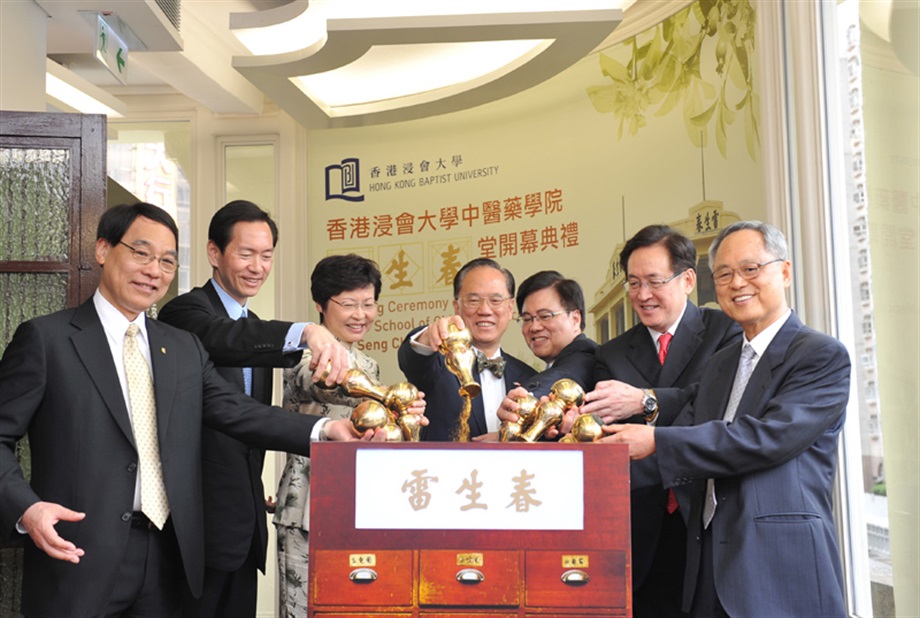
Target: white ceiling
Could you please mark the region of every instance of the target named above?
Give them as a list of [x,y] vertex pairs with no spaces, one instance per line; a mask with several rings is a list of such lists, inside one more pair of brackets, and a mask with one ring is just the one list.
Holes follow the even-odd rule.
[[[180,29],[174,29],[153,0],[35,0],[48,14],[48,57],[115,96],[179,92],[218,113],[258,114],[268,98],[307,126],[339,126],[396,121],[471,107],[531,87],[569,66],[611,38],[620,16],[613,17],[613,7],[630,5],[632,0],[591,0],[607,8],[573,17],[562,10],[491,16],[483,12],[455,25],[445,16],[354,19],[329,20],[329,37],[320,50],[270,56],[255,56],[237,39],[230,27],[232,14],[237,22],[253,20],[308,4],[305,0],[183,0]],[[424,42],[440,38],[445,40],[546,39],[548,51],[533,54],[540,61],[471,81],[467,87],[444,88],[383,106],[367,105],[336,120],[335,112],[314,103],[288,78],[343,66],[375,45]],[[127,69],[127,85],[122,85],[95,58],[95,13],[113,11],[134,33]],[[687,4],[687,0],[664,2],[641,0],[647,5],[671,5],[671,12]],[[343,6],[355,0],[325,0]]]

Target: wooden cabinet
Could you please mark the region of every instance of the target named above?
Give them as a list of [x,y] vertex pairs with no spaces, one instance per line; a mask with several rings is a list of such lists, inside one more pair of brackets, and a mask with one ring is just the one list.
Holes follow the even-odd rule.
[[[618,445],[502,444],[410,444],[325,443],[314,445],[312,461],[309,616],[319,618],[374,616],[425,618],[564,616],[570,618],[594,616],[631,616],[631,587],[628,458],[626,448]],[[364,508],[355,495],[368,485],[356,484],[356,459],[360,449],[456,450],[482,469],[483,451],[520,449],[528,451],[579,450],[583,461],[583,525],[561,529],[438,529],[436,523],[416,528],[403,525],[373,529],[357,525],[356,509]]]

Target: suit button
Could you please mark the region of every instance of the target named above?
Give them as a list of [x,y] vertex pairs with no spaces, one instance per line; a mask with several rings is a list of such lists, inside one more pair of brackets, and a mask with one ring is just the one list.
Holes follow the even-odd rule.
[[127,466],[127,472],[132,473],[136,472],[137,468],[137,462],[133,462]]
[[122,521],[125,522],[130,522],[132,518],[132,513],[130,512],[125,512],[121,517]]

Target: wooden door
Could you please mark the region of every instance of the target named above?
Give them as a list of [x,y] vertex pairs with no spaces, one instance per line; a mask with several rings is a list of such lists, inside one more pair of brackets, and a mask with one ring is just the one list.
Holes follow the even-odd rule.
[[[0,111],[0,354],[5,349],[19,324],[34,317],[77,305],[91,295],[98,284],[99,271],[94,258],[94,242],[98,221],[105,208],[106,117],[99,115],[89,115]],[[0,552],[0,615],[18,615],[20,605],[22,549],[4,547]],[[17,447],[27,475],[30,468],[27,441],[22,439]]]

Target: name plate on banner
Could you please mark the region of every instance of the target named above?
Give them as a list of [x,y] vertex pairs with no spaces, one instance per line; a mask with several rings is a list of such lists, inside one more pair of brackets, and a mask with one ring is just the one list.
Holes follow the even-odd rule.
[[451,529],[474,530],[584,530],[584,483],[582,451],[518,450],[359,449],[356,454],[355,503],[355,529]]

